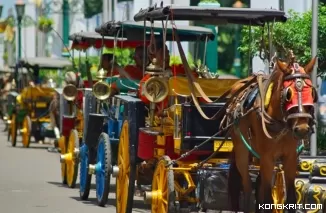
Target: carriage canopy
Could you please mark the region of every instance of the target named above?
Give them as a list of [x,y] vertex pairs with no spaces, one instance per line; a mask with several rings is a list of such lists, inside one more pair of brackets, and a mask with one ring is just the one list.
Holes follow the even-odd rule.
[[[104,36],[113,36],[117,35],[119,37],[123,36],[123,37],[133,41],[143,41],[144,37],[144,23],[141,23],[133,21],[126,21],[122,22],[108,22],[104,24],[97,28],[96,27],[96,32]],[[212,30],[208,28],[195,26],[179,26],[178,28],[179,36],[182,41],[192,41],[205,40],[207,37],[212,40],[216,37],[215,36]],[[164,28],[162,24],[156,23],[151,24],[150,22],[146,22],[146,27],[145,25],[147,41],[149,40],[151,31],[152,29],[156,36],[162,38],[163,30]],[[173,30],[173,26],[168,24],[166,27],[167,31],[167,36],[166,40],[170,41],[174,40],[172,32]]]
[[168,5],[170,6],[158,7],[150,7],[146,9],[141,9],[134,17],[134,21],[155,20],[170,20],[177,21],[181,20],[196,21],[200,21],[204,24],[220,25],[227,24],[256,25],[263,25],[267,22],[285,22],[287,19],[284,11],[280,11],[275,9],[265,9],[243,8],[209,8],[194,6],[187,6],[189,7],[180,6]]

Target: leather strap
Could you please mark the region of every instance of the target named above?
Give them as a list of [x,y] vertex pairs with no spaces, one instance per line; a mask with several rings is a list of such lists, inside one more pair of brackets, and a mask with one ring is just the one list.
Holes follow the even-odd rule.
[[213,102],[204,92],[200,85],[196,80],[192,73],[186,58],[184,51],[182,47],[178,33],[176,28],[173,28],[174,33],[178,48],[181,59],[184,66],[185,72],[188,79],[189,88],[190,88],[192,95],[195,95],[195,91],[194,88],[196,88],[199,93],[206,102],[211,103]]

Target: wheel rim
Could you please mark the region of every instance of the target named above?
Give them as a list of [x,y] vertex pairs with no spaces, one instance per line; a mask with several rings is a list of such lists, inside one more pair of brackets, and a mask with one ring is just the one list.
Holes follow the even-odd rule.
[[28,147],[30,138],[30,121],[28,117],[25,117],[23,122],[22,135],[22,142],[24,147]]
[[119,172],[117,178],[116,190],[117,202],[117,212],[126,212],[128,196],[129,181],[130,169],[129,148],[129,126],[127,122],[126,121],[123,125],[119,142],[118,155],[118,162]]
[[88,148],[86,144],[85,144],[81,147],[80,172],[80,192],[83,193],[85,192],[86,184],[88,173],[88,168],[87,170],[89,163],[89,155]]
[[168,171],[165,166],[166,166],[166,162],[162,159],[157,165],[157,166],[154,173],[152,184],[152,192],[153,196],[152,201],[152,212],[161,213],[166,213],[168,209],[168,202],[169,198],[168,187],[168,182],[167,184],[168,179],[167,175]]
[[70,161],[66,162],[67,172],[67,180],[70,185],[72,184],[74,178],[75,170],[75,156],[74,151],[76,147],[75,146],[75,141],[77,140],[76,135],[75,133],[74,135],[74,131],[72,131],[69,137],[68,145],[67,149],[67,153],[71,154],[72,158],[72,160],[68,160]]
[[102,199],[103,194],[105,185],[105,154],[104,145],[104,141],[102,137],[100,137],[100,141],[98,145],[97,152],[97,165],[99,168],[96,172],[96,189],[97,197],[98,199]]
[[[59,141],[58,141],[60,149],[61,149],[61,154],[65,154],[66,153],[65,138],[63,135],[62,137],[60,137]],[[62,180],[65,181],[66,179],[66,165],[65,163],[61,163],[61,170]]]
[[16,135],[16,115],[14,114],[12,114],[11,125],[10,129],[11,133],[11,141],[13,145],[15,143]]

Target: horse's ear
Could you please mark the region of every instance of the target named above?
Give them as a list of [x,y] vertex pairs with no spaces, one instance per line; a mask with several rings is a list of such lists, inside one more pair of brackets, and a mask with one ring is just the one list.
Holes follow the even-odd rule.
[[279,69],[286,75],[291,73],[291,69],[288,68],[288,64],[284,62],[280,61],[282,60],[276,59],[276,62]]
[[317,60],[317,56],[313,57],[315,58],[312,58],[310,62],[306,65],[304,69],[307,74],[310,74],[313,70],[314,67]]

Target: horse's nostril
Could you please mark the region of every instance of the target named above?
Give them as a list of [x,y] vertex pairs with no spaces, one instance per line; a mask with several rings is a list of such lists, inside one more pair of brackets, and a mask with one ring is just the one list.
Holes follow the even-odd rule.
[[310,127],[308,126],[307,126],[304,128],[296,126],[296,127],[293,128],[293,130],[294,134],[298,137],[303,137],[307,135],[310,131]]
[[294,127],[293,131],[295,132],[293,133],[298,133],[299,132],[299,128],[298,127]]

